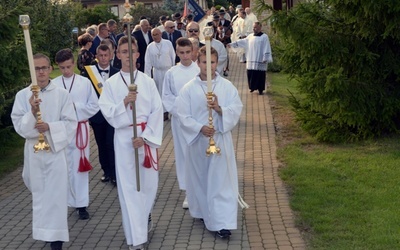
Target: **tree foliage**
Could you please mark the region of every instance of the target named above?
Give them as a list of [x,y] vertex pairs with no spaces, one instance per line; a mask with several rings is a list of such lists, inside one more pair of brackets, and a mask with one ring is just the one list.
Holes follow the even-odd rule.
[[[299,82],[298,86],[301,98],[292,97],[291,102],[302,127],[322,141],[344,141],[355,140],[398,131],[400,124],[400,34],[399,30],[400,16],[400,2],[396,1],[327,0],[302,2],[290,10],[274,12],[272,19],[272,25],[277,31],[283,45],[281,58],[287,72]],[[260,2],[261,6],[272,9]]]
[[30,80],[26,48],[22,29],[19,25],[19,15],[28,14],[31,20],[29,31],[31,39],[33,53],[42,52],[48,55],[52,60],[57,50],[72,46],[72,39],[71,32],[74,25],[73,12],[77,5],[72,2],[65,2],[61,4],[55,1],[43,0],[32,1],[28,0],[0,0],[0,54],[1,52],[0,62],[0,142],[4,139],[5,134],[9,133],[11,125],[10,114],[12,105],[16,92],[29,84]]
[[109,4],[106,3],[108,2],[104,2],[104,3],[97,5],[92,8],[88,9],[78,9],[78,10],[74,12],[74,16],[75,24],[76,26],[81,28],[89,26],[93,24],[97,25],[101,23],[106,23],[109,19],[113,19],[118,22],[119,20],[118,16],[117,16],[111,12],[111,8]]

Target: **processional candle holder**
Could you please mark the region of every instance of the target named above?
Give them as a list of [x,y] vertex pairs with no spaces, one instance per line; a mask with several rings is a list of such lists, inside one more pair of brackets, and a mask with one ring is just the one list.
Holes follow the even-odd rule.
[[[31,79],[32,81],[31,90],[33,94],[35,99],[39,99],[39,94],[40,88],[37,84],[36,72],[35,71],[33,56],[31,43],[29,29],[30,21],[30,17],[27,15],[19,15],[19,23],[23,29],[25,41],[30,72]],[[51,150],[49,144],[45,141],[45,137],[43,133],[39,133],[38,142],[34,146],[34,152],[42,151],[44,150],[48,152]],[[43,123],[41,116],[42,115],[39,106],[36,115],[37,123]]]
[[[212,85],[211,64],[211,39],[214,32],[213,27],[205,27],[203,31],[204,37],[205,37],[206,55],[206,60],[207,82],[207,92],[206,96],[207,100],[207,103],[213,100],[214,96],[214,94],[212,90]],[[206,156],[210,156],[211,154],[215,154],[220,155],[221,151],[221,150],[217,145],[216,147],[215,141],[212,136],[210,136],[209,141],[209,145],[207,149],[206,150]],[[213,122],[212,109],[213,108],[209,107],[209,128],[214,128]]]
[[[133,68],[132,47],[132,43],[131,26],[133,23],[133,18],[130,14],[131,5],[128,0],[125,0],[124,6],[126,14],[122,19],[122,22],[127,25],[128,48],[129,57],[130,83],[128,87],[129,92],[137,92],[137,85],[135,84],[135,80],[133,74]],[[139,161],[138,150],[136,147],[134,150],[135,160],[136,182],[136,186],[138,193],[140,190],[140,180]],[[131,102],[132,112],[132,116],[133,138],[137,138],[137,128],[136,111],[136,107],[135,102]]]

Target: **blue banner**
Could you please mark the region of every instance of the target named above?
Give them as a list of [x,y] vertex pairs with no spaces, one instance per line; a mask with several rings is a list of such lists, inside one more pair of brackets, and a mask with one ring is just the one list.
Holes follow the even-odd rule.
[[199,6],[195,0],[187,0],[188,2],[188,13],[186,14],[190,14],[190,13],[194,15],[194,21],[199,22],[205,15],[206,14],[203,9]]

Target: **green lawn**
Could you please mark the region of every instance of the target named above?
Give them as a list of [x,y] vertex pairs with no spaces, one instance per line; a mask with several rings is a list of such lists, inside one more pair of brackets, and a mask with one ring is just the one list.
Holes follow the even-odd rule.
[[280,171],[280,175],[288,186],[291,196],[291,206],[298,215],[296,223],[303,231],[309,244],[309,249],[400,249],[400,217],[398,211],[400,207],[400,187],[399,183],[400,177],[399,161],[400,157],[400,140],[399,136],[351,144],[330,145],[319,143],[300,130],[298,124],[294,121],[292,112],[287,99],[289,95],[288,88],[292,93],[296,92],[295,81],[289,81],[283,74],[269,74],[271,85],[269,91],[274,107],[274,118],[278,127],[278,153],[279,159],[284,165]]
[[0,179],[4,177],[8,173],[14,170],[18,167],[22,165],[23,161],[23,151],[24,139],[15,133],[9,133],[5,129],[0,133],[5,133],[0,137],[5,138],[0,149]]

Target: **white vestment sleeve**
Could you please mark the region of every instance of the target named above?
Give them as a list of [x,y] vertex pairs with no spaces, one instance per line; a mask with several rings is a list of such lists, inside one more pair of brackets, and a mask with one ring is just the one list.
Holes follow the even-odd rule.
[[231,131],[237,124],[239,120],[243,105],[240,98],[236,88],[232,88],[232,99],[228,100],[224,103],[220,104],[222,111],[222,122],[220,122],[220,127],[217,129],[223,133],[225,133]]
[[174,108],[174,106],[177,94],[175,88],[175,86],[173,80],[173,75],[171,70],[170,70],[166,72],[163,83],[162,100],[165,110],[173,115],[176,115],[176,111]]
[[169,45],[166,45],[170,48],[168,48],[169,54],[169,56],[168,54],[170,61],[171,59],[171,65],[175,65],[175,60],[176,54],[174,49],[172,43],[169,42],[165,43]]
[[13,107],[11,117],[13,121],[14,127],[17,133],[23,138],[28,139],[37,138],[39,134],[37,130],[33,127],[36,125],[36,119],[31,111],[31,107],[28,101],[33,92],[22,91],[17,93]]
[[145,64],[144,73],[150,77],[152,77],[151,73],[153,66],[154,63],[152,62],[151,55],[151,50],[153,47],[154,41],[151,43],[150,43],[146,51],[144,60]]
[[96,114],[100,109],[98,105],[98,98],[91,83],[89,79],[82,77],[83,78],[82,82],[78,83],[84,85],[84,88],[82,92],[84,92],[82,96],[83,99],[78,102],[74,102],[77,117],[78,121],[82,121],[87,120]]
[[188,145],[190,145],[194,142],[195,142],[197,138],[200,134],[201,129],[204,125],[198,122],[192,117],[190,107],[191,107],[190,102],[190,98],[188,90],[189,89],[184,87],[180,92],[178,97],[176,101],[177,111],[178,116],[180,121],[182,124],[181,129],[182,127],[182,133]]
[[159,148],[161,146],[163,134],[163,107],[161,99],[159,95],[153,93],[157,93],[157,89],[155,85],[154,81],[146,83],[146,94],[155,94],[152,99],[151,106],[151,113],[148,115],[147,120],[146,128],[145,129],[140,136],[146,139],[146,143],[155,148]]
[[242,39],[240,39],[236,41],[229,44],[232,48],[242,48],[247,49],[248,43],[248,39],[246,38]]
[[272,63],[273,62],[271,48],[268,36],[265,34],[262,35],[266,37],[266,43],[263,49],[263,61],[270,63]]

